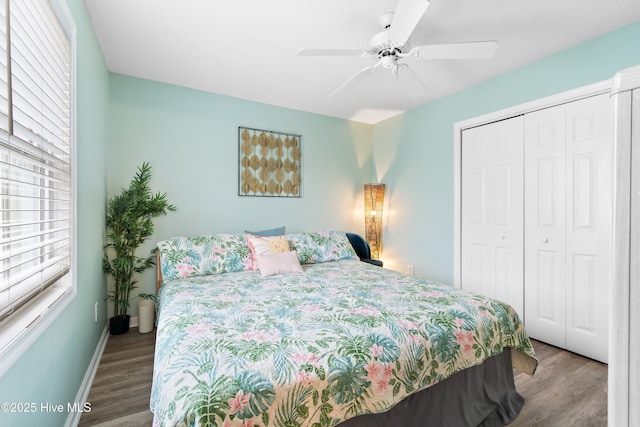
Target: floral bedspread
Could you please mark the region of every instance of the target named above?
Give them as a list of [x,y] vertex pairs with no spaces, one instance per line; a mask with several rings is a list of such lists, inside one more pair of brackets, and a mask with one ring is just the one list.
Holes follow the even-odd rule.
[[304,273],[278,275],[262,279],[256,270],[167,281],[161,289],[151,404],[155,426],[331,426],[360,414],[385,411],[409,394],[428,387],[461,370],[479,363],[510,346],[531,357],[535,354],[518,316],[510,306],[488,298],[352,260],[303,265]]

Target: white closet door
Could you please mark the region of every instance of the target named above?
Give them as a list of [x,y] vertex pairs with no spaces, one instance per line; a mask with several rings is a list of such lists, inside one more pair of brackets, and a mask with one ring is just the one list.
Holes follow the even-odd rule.
[[611,232],[613,200],[612,196],[613,174],[613,105],[608,94],[566,104],[567,128],[566,152],[567,156],[567,237],[566,241],[567,265],[567,349],[604,362],[608,360],[608,313],[610,260],[612,248]]
[[524,317],[523,266],[523,175],[523,116],[513,118],[466,130],[462,133],[462,207],[462,219],[461,288],[509,303],[520,315]]
[[525,297],[526,305],[525,326],[530,336],[604,362],[607,358],[609,272],[611,241],[613,122],[611,101],[606,94],[527,114],[525,120]]
[[532,337],[563,348],[565,347],[566,280],[565,259],[565,175],[565,105],[528,113],[525,117],[525,243],[525,299],[526,303],[525,326],[528,334]]

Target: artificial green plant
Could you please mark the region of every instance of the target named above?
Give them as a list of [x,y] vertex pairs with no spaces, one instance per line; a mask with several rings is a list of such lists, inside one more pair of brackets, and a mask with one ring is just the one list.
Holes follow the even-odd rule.
[[162,215],[166,215],[168,211],[175,211],[177,207],[168,203],[166,193],[153,193],[149,187],[151,176],[151,166],[146,161],[138,169],[128,188],[124,188],[119,194],[115,195],[108,200],[106,208],[106,242],[104,246],[103,265],[103,271],[112,277],[113,281],[108,282],[108,300],[114,303],[114,319],[118,320],[126,317],[129,305],[130,293],[137,288],[136,274],[141,273],[155,264],[154,250],[148,257],[140,257],[135,254],[137,250],[154,232],[153,218]]

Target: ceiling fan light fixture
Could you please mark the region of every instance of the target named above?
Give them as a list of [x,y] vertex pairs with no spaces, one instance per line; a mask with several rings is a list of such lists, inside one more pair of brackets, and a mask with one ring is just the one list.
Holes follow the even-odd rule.
[[383,68],[389,69],[394,68],[397,66],[396,61],[397,57],[394,55],[390,55],[388,56],[383,56],[381,59],[381,64]]

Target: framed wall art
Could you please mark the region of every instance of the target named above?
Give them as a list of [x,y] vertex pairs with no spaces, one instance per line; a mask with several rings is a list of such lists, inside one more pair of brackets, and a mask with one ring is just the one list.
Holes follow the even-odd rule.
[[239,169],[238,191],[240,196],[285,197],[301,198],[301,135],[281,132],[243,127],[238,127]]

